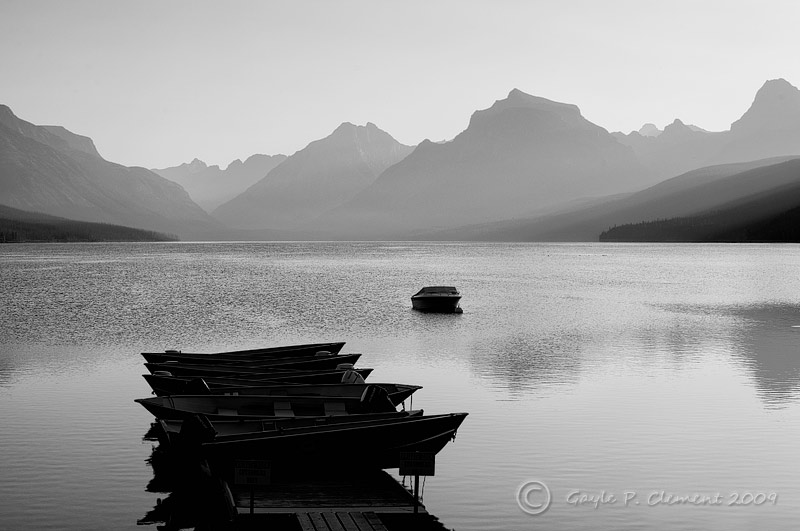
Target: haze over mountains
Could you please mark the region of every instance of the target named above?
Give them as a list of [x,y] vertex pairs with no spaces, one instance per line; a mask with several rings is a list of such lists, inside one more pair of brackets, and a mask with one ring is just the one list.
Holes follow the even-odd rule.
[[286,159],[285,155],[280,154],[271,156],[260,154],[256,154],[249,157],[243,162],[238,159],[230,163],[224,170],[216,165],[209,166],[204,162],[196,158],[192,162],[173,167],[161,169],[153,169],[152,171],[165,178],[181,185],[189,194],[194,201],[208,212],[212,211],[220,205],[236,197],[262,178],[271,170]]
[[733,123],[730,130],[722,132],[709,132],[694,126],[686,125],[679,118],[656,135],[657,129],[645,128],[645,135],[635,132],[625,135],[620,133],[614,134],[620,142],[633,148],[637,156],[649,171],[665,179],[700,167],[733,162],[742,162],[778,156],[800,154],[800,91],[783,79],[767,81],[757,93],[748,111],[738,120]]
[[516,89],[487,109],[474,113],[466,130],[449,142],[438,144],[427,141],[422,143],[406,158],[386,171],[371,185],[350,201],[321,218],[320,227],[365,238],[404,234],[526,214],[583,196],[601,195],[644,187],[651,182],[636,159],[632,150],[620,144],[605,130],[584,119],[576,106],[559,103],[528,95]]
[[91,139],[70,132],[62,127],[37,126],[16,117],[7,106],[0,106],[0,203],[18,209],[44,213],[74,220],[111,223],[171,233],[192,234],[220,226],[189,198],[188,194],[178,185],[142,168],[129,168],[104,160],[97,151]]
[[399,143],[387,133],[371,123],[361,126],[343,123],[326,138],[313,142],[290,157],[272,170],[261,180],[234,199],[222,205],[213,212],[216,217],[232,227],[259,229],[304,229],[308,222],[316,218],[322,213],[347,201],[360,191],[370,186],[382,172],[408,155],[413,148]]
[[566,208],[560,212],[525,220],[515,220],[463,227],[430,235],[432,239],[447,240],[521,241],[596,241],[602,232],[614,226],[670,218],[691,216],[721,208],[735,201],[740,201],[790,185],[792,181],[800,182],[800,173],[794,172],[796,165],[775,173],[773,167],[795,159],[791,157],[778,157],[755,161],[706,167],[691,171],[635,193],[606,198],[585,206]]
[[[800,241],[800,158],[756,168],[693,187],[692,196],[680,198],[680,194],[673,198],[687,200],[677,208],[673,206],[670,219],[659,219],[649,215],[644,217],[645,221],[616,226],[600,234],[600,241],[785,241]],[[698,197],[704,197],[699,201],[690,201]]]
[[[405,146],[370,122],[363,127],[344,122],[325,138],[313,142],[289,157],[258,155],[232,163],[224,170],[199,161],[154,171],[123,166],[103,160],[90,139],[56,126],[36,126],[15,117],[7,107],[0,107],[0,204],[79,220],[107,222],[178,234],[189,238],[376,239],[596,240],[601,232],[617,224],[688,215],[724,204],[719,201],[746,201],[748,195],[769,193],[769,187],[788,186],[797,176],[785,169],[783,185],[757,172],[800,155],[800,91],[783,79],[765,82],[747,112],[725,132],[710,132],[677,119],[662,130],[649,123],[631,134],[611,133],[585,119],[577,106],[533,96],[515,89],[486,109],[474,112],[466,129],[450,141],[435,143],[427,140],[415,147]],[[741,181],[732,177],[749,172]],[[196,202],[213,213],[210,217]]]

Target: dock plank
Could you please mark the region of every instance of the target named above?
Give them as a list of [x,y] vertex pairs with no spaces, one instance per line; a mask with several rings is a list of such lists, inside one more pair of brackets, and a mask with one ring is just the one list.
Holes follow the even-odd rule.
[[310,516],[311,521],[314,525],[315,529],[319,531],[328,531],[328,526],[323,518],[321,513],[317,512],[308,513],[309,518]]
[[353,520],[352,515],[347,512],[337,512],[335,513],[342,525],[345,531],[359,531],[358,527]]
[[306,513],[297,514],[297,519],[302,531],[316,531],[315,527],[312,522],[308,514]]
[[372,512],[365,512],[364,515],[367,521],[372,527],[376,531],[388,531],[387,527],[383,523],[377,515],[376,513]]
[[330,530],[331,531],[346,531],[342,525],[336,515],[332,512],[323,512],[321,514],[324,520],[327,524]]
[[359,531],[372,531],[372,527],[367,520],[363,514],[364,513],[350,513],[354,522],[356,525]]

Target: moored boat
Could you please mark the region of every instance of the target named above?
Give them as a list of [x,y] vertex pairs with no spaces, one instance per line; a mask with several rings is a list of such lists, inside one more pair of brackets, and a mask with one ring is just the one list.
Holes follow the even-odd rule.
[[374,385],[380,387],[386,391],[391,402],[396,406],[408,398],[422,386],[392,383],[348,384],[343,383],[333,384],[310,384],[304,385],[280,384],[249,386],[240,385],[234,386],[221,386],[209,385],[202,379],[198,379],[190,389],[198,390],[194,394],[245,396],[255,395],[270,396],[317,396],[340,397],[361,397],[365,389],[370,385]]
[[459,303],[461,296],[457,289],[451,286],[429,286],[423,288],[411,297],[412,304],[412,308],[418,311],[436,313],[462,313]]
[[145,367],[152,373],[156,371],[168,371],[174,375],[228,374],[265,373],[275,371],[322,370],[331,370],[345,364],[353,364],[360,358],[361,354],[346,354],[333,356],[294,358],[296,359],[277,359],[272,362],[246,363],[240,363],[228,362],[215,364],[209,363],[184,363],[176,361],[170,361],[162,363],[144,363]]
[[343,383],[352,375],[365,379],[371,374],[373,368],[352,368],[324,371],[286,371],[255,374],[231,374],[225,375],[203,374],[195,376],[177,376],[167,371],[163,371],[142,375],[157,395],[197,394],[196,380],[201,379],[208,385],[226,386],[296,384],[310,384]]
[[299,357],[305,357],[314,356],[320,353],[338,354],[346,342],[334,342],[332,343],[317,343],[234,351],[210,353],[204,353],[184,352],[176,350],[166,350],[162,352],[142,352],[141,355],[149,362],[154,362],[165,359],[192,359],[198,357],[208,359],[240,361],[253,360],[268,360],[272,358]]
[[249,420],[218,420],[210,421],[206,418],[193,417],[185,420],[168,420],[160,419],[154,424],[153,437],[169,445],[182,444],[198,444],[213,439],[219,441],[225,440],[233,436],[253,436],[257,434],[302,427],[317,427],[336,424],[350,424],[357,422],[387,420],[412,416],[422,416],[422,410],[406,410],[381,413],[371,413],[359,414],[355,416],[344,415],[321,417],[302,417]]
[[353,418],[353,422],[311,427],[289,428],[268,432],[234,435],[212,439],[201,444],[201,452],[208,458],[224,462],[245,457],[257,457],[261,459],[273,459],[273,466],[293,467],[315,463],[355,463],[383,468],[395,468],[399,466],[401,452],[429,452],[435,455],[450,441],[454,439],[457,430],[466,417],[468,413],[452,413],[443,415],[413,416],[383,420],[363,421]]
[[396,407],[389,399],[385,390],[376,386],[367,386],[360,397],[312,396],[265,396],[257,395],[243,396],[221,395],[188,395],[157,397],[135,399],[158,419],[185,419],[197,414],[202,414],[212,420],[256,419],[265,418],[310,417],[390,412],[396,411]]
[[161,353],[141,353],[147,363],[161,363],[174,362],[190,364],[235,365],[253,366],[262,365],[270,365],[314,359],[323,358],[340,358],[348,355],[345,354],[334,354],[328,351],[320,351],[314,354],[301,356],[283,355],[277,355],[265,357],[221,357],[216,355],[196,354],[186,354],[186,355],[167,352]]

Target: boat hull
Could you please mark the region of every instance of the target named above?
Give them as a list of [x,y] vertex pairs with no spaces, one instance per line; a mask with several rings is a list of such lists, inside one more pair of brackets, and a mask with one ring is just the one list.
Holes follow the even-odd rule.
[[[249,386],[236,385],[223,387],[206,384],[203,379],[194,386],[197,390],[206,388],[209,395],[221,395],[244,396],[252,395],[273,396],[326,396],[361,397],[368,385],[374,385],[386,390],[391,402],[396,406],[408,398],[421,387],[412,385],[388,383],[352,384],[328,384],[288,385],[284,384]],[[161,394],[156,391],[157,396],[166,396]]]
[[[209,385],[214,384],[222,386],[286,384],[331,384],[340,383],[347,370],[335,370],[333,371],[326,371],[267,373],[260,375],[249,374],[245,375],[222,376],[209,374],[205,374],[197,376],[182,376],[155,374],[148,374],[142,375],[154,391],[159,396],[185,394],[195,394],[187,392],[187,384],[201,377]],[[354,368],[353,370],[366,379],[372,371],[372,368]]]
[[200,414],[211,420],[221,420],[312,417],[321,417],[331,415],[350,415],[364,413],[382,413],[396,411],[396,406],[388,399],[386,391],[380,388],[368,386],[360,397],[312,396],[271,396],[189,395],[158,397],[135,400],[158,419],[184,420]]
[[230,437],[202,444],[201,452],[210,459],[231,464],[234,459],[251,458],[274,460],[272,465],[285,467],[323,463],[357,463],[361,467],[367,464],[384,468],[398,468],[401,452],[425,451],[435,454],[442,450],[446,444],[454,438],[457,430],[467,415],[466,413],[450,413],[452,414],[415,417],[379,422],[368,422],[317,428],[300,428],[296,430],[283,430],[279,433],[259,434]]
[[145,367],[152,373],[159,371],[167,371],[174,375],[180,375],[193,376],[207,374],[228,374],[267,373],[271,372],[335,370],[340,364],[353,364],[360,358],[361,354],[345,354],[345,355],[292,359],[283,359],[270,363],[257,364],[241,363],[200,364],[175,362],[155,363],[144,363]]
[[147,362],[158,363],[170,360],[191,360],[186,362],[191,363],[199,360],[205,362],[270,362],[276,359],[314,357],[323,352],[336,356],[344,346],[344,342],[337,343],[320,343],[269,348],[215,353],[192,353],[176,351],[152,352],[142,352],[141,354]]
[[[338,424],[351,424],[355,422],[382,421],[423,415],[423,410],[411,410],[380,413],[338,416],[260,420],[217,420],[210,423],[215,433],[214,440],[220,441],[236,437],[251,437],[266,433],[289,429],[328,426]],[[160,419],[154,425],[155,436],[160,442],[170,445],[179,446],[196,445],[206,441],[197,439],[197,433],[190,428],[184,431],[184,420],[166,420]]]
[[412,297],[412,308],[420,312],[441,313],[461,313],[461,309],[459,305],[460,296],[424,296],[416,297]]

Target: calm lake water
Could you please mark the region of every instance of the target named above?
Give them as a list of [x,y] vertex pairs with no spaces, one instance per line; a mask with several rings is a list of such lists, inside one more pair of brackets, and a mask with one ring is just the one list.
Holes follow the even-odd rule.
[[[318,341],[348,341],[344,351],[364,353],[360,365],[376,368],[371,379],[424,385],[412,403],[429,413],[470,412],[456,439],[437,457],[436,476],[425,481],[424,503],[447,527],[462,530],[600,529],[719,530],[796,530],[800,506],[800,245],[728,245],[313,243],[170,243],[162,244],[3,245],[0,254],[0,529],[132,529],[163,495],[144,490],[153,474],[146,462],[153,444],[142,440],[152,417],[132,399],[149,395],[139,351],[172,348],[207,351]],[[462,290],[463,315],[423,315],[410,310],[410,298],[422,285],[451,284]],[[551,494],[550,510],[538,515],[526,514],[518,503],[518,489],[545,483]],[[542,488],[522,491],[523,504],[534,513],[546,495]]]

